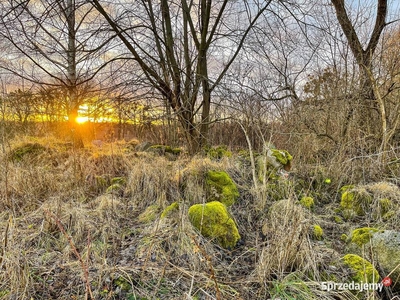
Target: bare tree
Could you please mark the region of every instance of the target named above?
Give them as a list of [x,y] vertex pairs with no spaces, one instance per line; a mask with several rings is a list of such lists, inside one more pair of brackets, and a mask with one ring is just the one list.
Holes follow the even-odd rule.
[[[336,12],[337,19],[341,27],[346,38],[352,53],[360,69],[360,78],[363,95],[366,100],[374,100],[372,107],[379,113],[381,128],[380,132],[381,138],[381,142],[380,151],[385,152],[388,143],[394,131],[389,128],[388,119],[387,104],[380,90],[377,75],[373,63],[374,56],[385,28],[394,21],[387,21],[388,11],[388,0],[376,0],[376,14],[372,32],[364,46],[349,15],[349,8],[346,8],[345,0],[331,0]],[[375,119],[368,109],[365,114],[366,118]]]
[[44,86],[65,90],[68,117],[75,146],[79,147],[83,146],[82,140],[75,128],[75,121],[79,107],[83,102],[90,89],[92,80],[103,68],[105,64],[102,58],[107,50],[106,46],[111,39],[105,31],[101,31],[98,15],[91,5],[82,0],[45,0],[31,1],[10,0],[1,2],[1,25],[0,36],[8,41],[11,46],[7,54],[7,63],[1,65],[1,67],[27,80],[39,85],[43,90]]
[[361,80],[363,87],[366,96],[374,98],[373,85],[373,81],[368,74],[372,69],[373,57],[379,42],[379,40],[386,25],[386,19],[388,11],[388,0],[377,0],[377,6],[376,17],[374,27],[369,39],[369,40],[365,46],[361,43],[360,39],[346,9],[345,2],[344,0],[331,0],[331,2],[335,8],[337,19],[347,39],[350,48],[360,68],[362,75]]
[[212,121],[210,117],[211,97],[213,92],[227,72],[239,53],[247,36],[271,1],[214,1],[210,0],[190,1],[173,1],[163,0],[159,1],[143,0],[135,2],[118,2],[107,5],[98,0],[90,0],[92,4],[104,17],[140,67],[150,85],[162,95],[178,119],[185,132],[190,152],[195,153],[206,143],[209,125]]

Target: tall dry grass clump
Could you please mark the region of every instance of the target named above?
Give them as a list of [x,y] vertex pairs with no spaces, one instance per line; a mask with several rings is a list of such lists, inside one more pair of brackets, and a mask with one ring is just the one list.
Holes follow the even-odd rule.
[[318,273],[317,262],[310,239],[310,231],[311,225],[310,216],[307,216],[303,208],[292,199],[281,200],[273,204],[270,208],[267,218],[264,223],[262,228],[262,232],[268,241],[267,245],[262,250],[259,264],[257,269],[258,275],[262,282],[272,278],[284,278],[286,274],[297,270],[304,273],[311,272],[318,278]]

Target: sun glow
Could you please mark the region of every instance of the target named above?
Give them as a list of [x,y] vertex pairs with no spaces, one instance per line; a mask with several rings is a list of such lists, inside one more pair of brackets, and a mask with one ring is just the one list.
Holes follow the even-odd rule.
[[79,116],[77,117],[76,117],[75,121],[77,122],[75,123],[81,124],[85,123],[89,121],[89,118],[85,116]]

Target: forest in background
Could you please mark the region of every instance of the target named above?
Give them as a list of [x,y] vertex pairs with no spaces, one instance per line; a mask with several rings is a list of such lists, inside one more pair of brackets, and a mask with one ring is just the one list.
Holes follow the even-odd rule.
[[[78,135],[76,121],[96,123],[111,122],[118,125],[114,135],[118,139],[130,139],[124,132],[128,124],[146,128],[162,125],[162,135],[155,136],[156,142],[184,146],[192,155],[213,142],[214,133],[208,133],[213,128],[239,127],[234,132],[242,136],[251,135],[253,140],[292,141],[279,147],[298,148],[304,140],[316,150],[372,153],[389,151],[398,139],[399,121],[399,51],[398,3],[394,1],[319,1],[314,3],[307,1],[226,1],[138,2],[136,7],[126,2],[102,3],[95,1],[2,1],[1,47],[4,54],[0,61],[2,90],[1,105],[3,123],[16,122],[16,127],[27,128],[27,123],[44,122],[49,132],[52,124],[69,122],[69,129],[63,135]],[[71,137],[81,147],[80,136]],[[231,144],[229,135],[226,140],[217,143]],[[3,130],[4,138],[9,130]]]

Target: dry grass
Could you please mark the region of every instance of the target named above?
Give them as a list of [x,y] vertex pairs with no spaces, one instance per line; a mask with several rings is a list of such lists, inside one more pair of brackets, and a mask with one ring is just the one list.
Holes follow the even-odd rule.
[[[334,275],[346,281],[346,273],[339,264],[332,272],[332,266],[340,254],[329,246],[332,241],[321,242],[313,240],[310,228],[317,216],[295,204],[298,193],[313,192],[320,188],[327,195],[335,196],[334,188],[315,185],[319,178],[307,179],[305,174],[281,185],[279,195],[290,195],[290,200],[280,202],[275,210],[271,208],[278,195],[264,186],[262,192],[252,190],[249,166],[239,163],[236,157],[214,161],[200,157],[183,157],[175,160],[149,153],[133,152],[127,143],[118,143],[89,146],[83,150],[74,150],[56,140],[25,139],[11,144],[1,156],[0,209],[1,256],[0,261],[0,298],[9,299],[254,299],[282,298],[287,299],[321,299],[355,299],[350,292],[327,292],[320,289],[319,282]],[[239,186],[241,197],[230,209],[242,236],[241,244],[233,250],[222,249],[210,240],[203,238],[189,223],[187,212],[191,204],[205,202],[204,174],[211,169],[225,169]],[[18,160],[10,159],[10,152],[27,143],[37,143],[43,146],[43,150],[24,155]],[[179,204],[179,210],[165,218],[160,217],[161,211],[176,200]],[[321,178],[332,175],[332,170],[320,166]],[[143,216],[149,206],[155,207],[152,215]],[[331,236],[328,231],[326,237],[335,239],[339,233]],[[316,201],[323,212],[323,201]],[[116,181],[119,186],[110,189]]]

